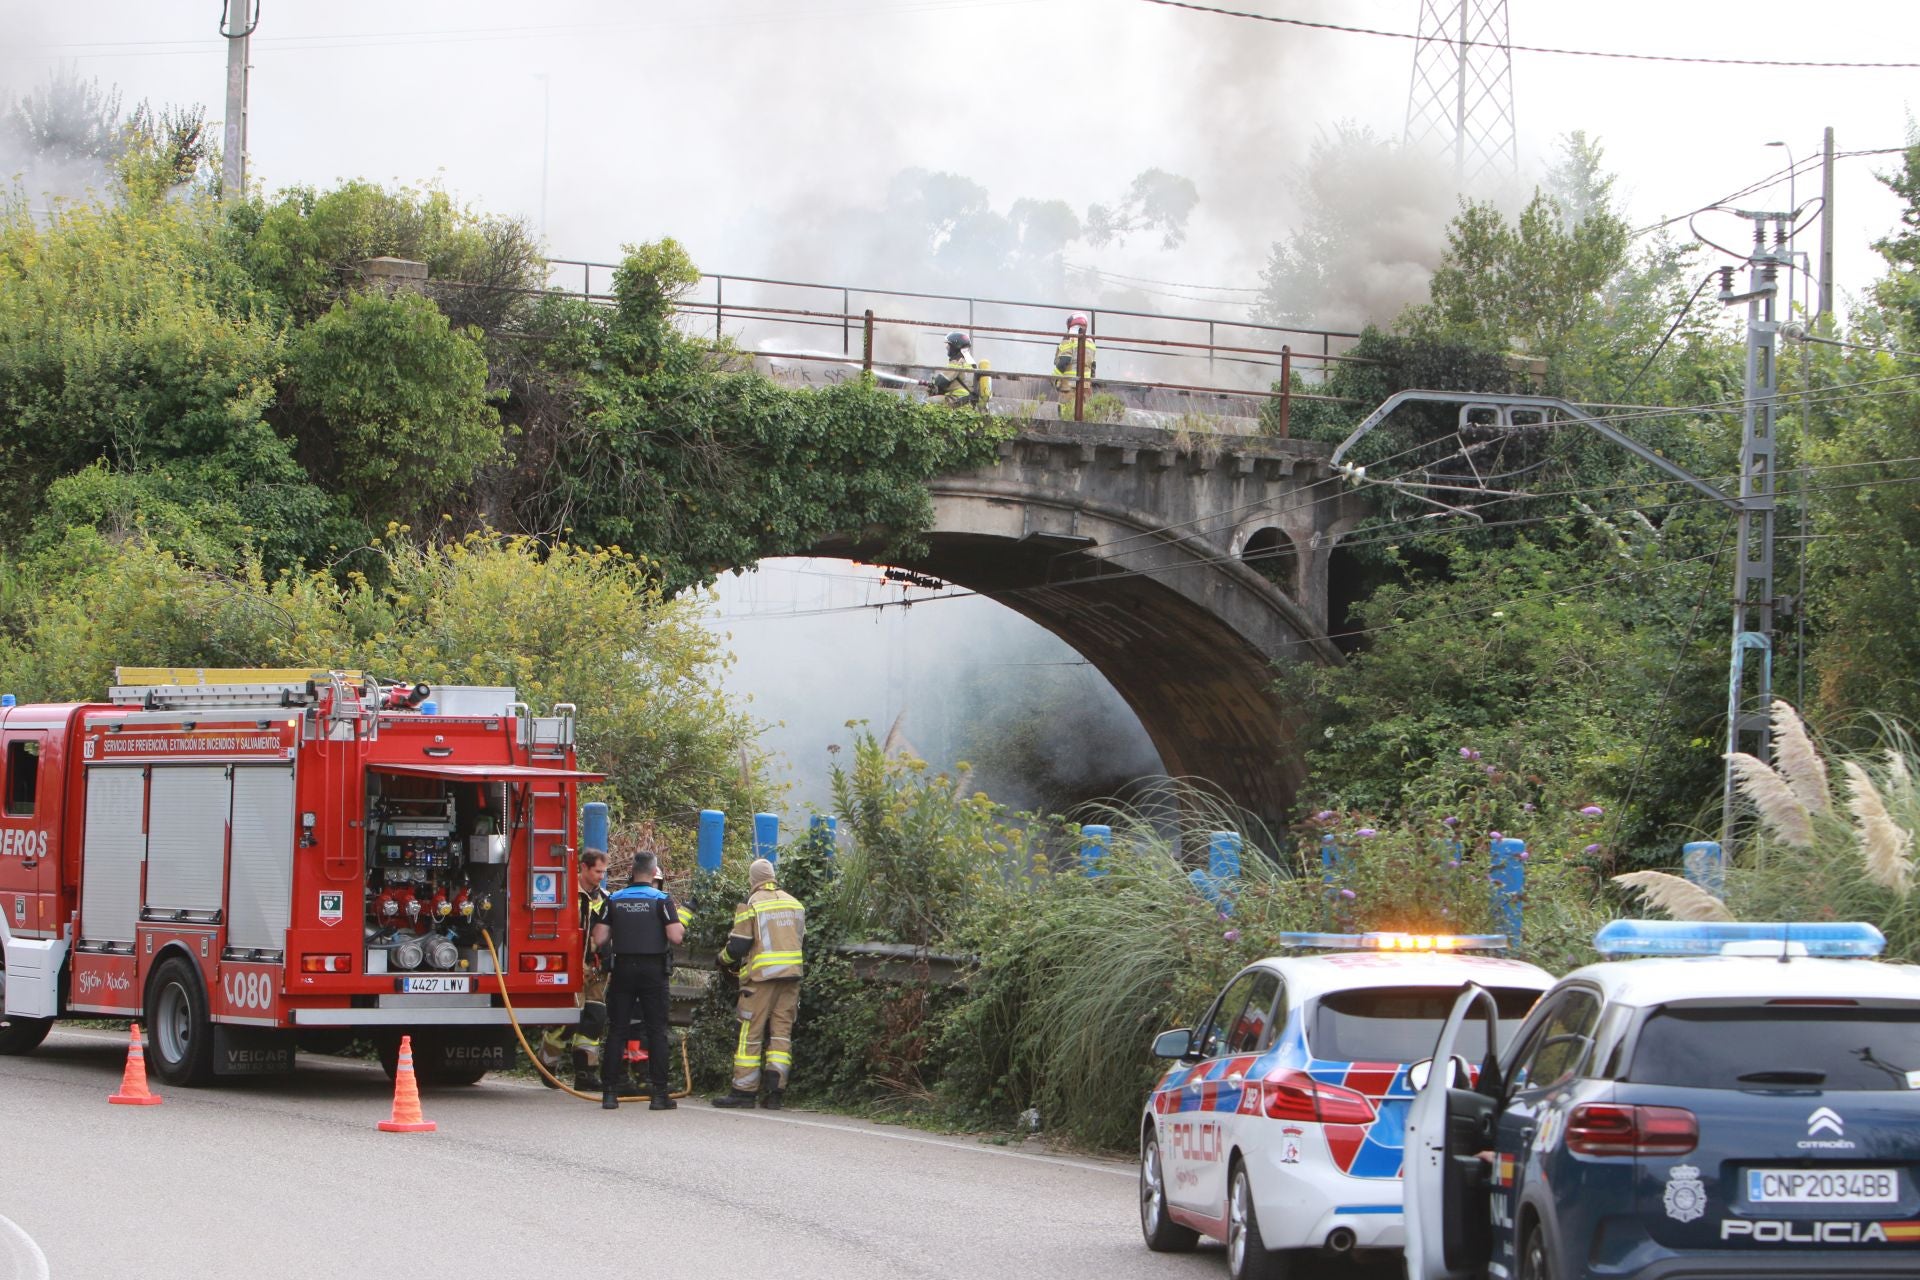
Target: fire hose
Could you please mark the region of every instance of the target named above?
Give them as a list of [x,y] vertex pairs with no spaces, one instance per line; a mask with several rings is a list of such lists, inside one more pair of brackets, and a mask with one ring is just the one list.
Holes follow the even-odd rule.
[[[510,997],[507,992],[500,960],[489,932],[483,926],[481,935],[490,955],[501,996],[517,1039],[527,1058],[552,1087],[576,1098],[591,1101],[600,1101],[602,1096],[578,1090],[563,1082],[550,1071],[527,1040]],[[676,1099],[690,1096],[694,1090],[685,1036],[680,1040],[680,1051],[686,1088],[669,1096]],[[649,1095],[624,1095],[619,1099],[624,1102],[646,1101]],[[603,1052],[601,1067],[603,1077],[610,1065]]]

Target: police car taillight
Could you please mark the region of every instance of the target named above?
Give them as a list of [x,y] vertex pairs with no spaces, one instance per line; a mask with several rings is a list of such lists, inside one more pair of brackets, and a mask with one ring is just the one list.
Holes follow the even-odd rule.
[[1698,1141],[1698,1124],[1694,1113],[1684,1108],[1593,1103],[1578,1105],[1570,1115],[1565,1133],[1566,1148],[1573,1153],[1594,1156],[1678,1156],[1693,1151]]
[[1375,1106],[1365,1095],[1347,1088],[1322,1082],[1301,1071],[1286,1069],[1273,1072],[1262,1083],[1262,1104],[1265,1115],[1272,1119],[1332,1124],[1371,1124],[1376,1118]]

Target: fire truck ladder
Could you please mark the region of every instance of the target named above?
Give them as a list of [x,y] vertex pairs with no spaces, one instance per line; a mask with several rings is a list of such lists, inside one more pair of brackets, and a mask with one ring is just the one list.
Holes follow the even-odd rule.
[[108,700],[117,705],[139,706],[148,710],[215,708],[303,708],[317,704],[323,686],[342,690],[361,681],[360,673],[320,671],[304,669],[194,669],[118,667]]

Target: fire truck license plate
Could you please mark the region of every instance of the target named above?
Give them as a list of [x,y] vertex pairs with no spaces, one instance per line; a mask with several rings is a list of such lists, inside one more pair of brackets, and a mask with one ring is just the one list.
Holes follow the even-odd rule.
[[425,993],[444,994],[469,992],[471,980],[469,976],[417,976],[400,978],[400,993]]

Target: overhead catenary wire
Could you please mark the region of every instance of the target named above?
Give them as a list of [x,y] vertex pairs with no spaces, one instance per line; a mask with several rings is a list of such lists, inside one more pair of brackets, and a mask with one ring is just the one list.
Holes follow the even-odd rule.
[[1814,69],[1920,69],[1920,62],[1744,58],[1594,50],[1471,39],[1439,39],[1415,33],[1280,16],[1201,4],[1188,0],[1141,0],[1146,3],[1207,14],[1295,27],[1423,43],[1437,43],[1463,49],[1480,48],[1509,53],[1521,53],[1675,64]]

